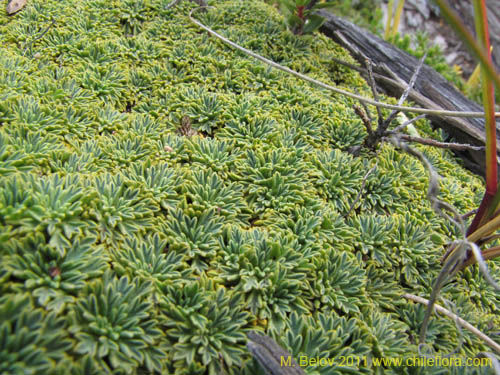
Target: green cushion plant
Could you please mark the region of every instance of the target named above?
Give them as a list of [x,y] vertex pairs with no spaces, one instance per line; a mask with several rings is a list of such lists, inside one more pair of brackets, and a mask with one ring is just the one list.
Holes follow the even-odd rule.
[[[347,150],[363,143],[366,132],[352,108],[353,100],[324,91],[237,54],[189,23],[188,12],[197,5],[185,1],[170,9],[166,0],[124,1],[64,1],[30,2],[24,10],[11,17],[0,14],[0,278],[0,372],[11,374],[248,374],[261,372],[245,347],[247,331],[260,330],[273,337],[294,355],[368,358],[342,367],[305,368],[309,374],[380,373],[370,359],[418,355],[416,334],[423,310],[402,299],[403,293],[429,293],[440,269],[438,260],[444,243],[456,232],[453,225],[434,213],[426,197],[427,176],[415,158],[400,154],[389,144],[382,145],[376,158],[366,151],[355,159]],[[296,36],[288,30],[277,10],[261,1],[216,1],[217,10],[199,13],[199,19],[245,46],[317,78],[369,96],[370,89],[356,72],[347,71],[328,60],[333,56],[352,61],[346,52],[322,35]],[[490,334],[498,324],[498,296],[488,291],[474,267],[456,280],[441,293],[455,302],[459,311],[475,312],[466,318]],[[480,180],[462,168],[448,151],[418,147],[430,155],[449,187],[441,198],[449,202],[462,201],[464,213],[479,203]],[[487,348],[479,339],[465,335],[446,319],[435,317],[431,326],[432,350],[443,356],[458,345],[456,357],[472,356]],[[367,194],[350,211],[365,173],[377,164],[367,183]],[[424,120],[417,123],[419,132],[442,139]],[[184,116],[189,116],[194,134],[180,132]],[[498,265],[492,260],[489,268],[498,275]],[[405,371],[387,367],[386,373]]]

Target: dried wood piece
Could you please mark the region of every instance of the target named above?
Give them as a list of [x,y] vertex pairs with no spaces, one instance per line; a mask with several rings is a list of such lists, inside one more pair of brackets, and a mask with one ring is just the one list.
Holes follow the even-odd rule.
[[[415,68],[418,64],[418,59],[377,37],[365,30],[324,10],[316,12],[327,19],[320,31],[351,52],[353,56],[360,64],[364,64],[364,56],[368,56],[373,63],[374,77],[377,85],[392,95],[400,96],[403,91],[397,81],[403,81],[406,87],[410,81]],[[424,65],[421,70],[420,77],[409,94],[409,99],[425,108],[442,110],[481,111],[482,109],[478,104],[468,99],[457,90],[443,77],[431,67]],[[474,146],[485,146],[485,133],[484,118],[454,118],[442,116],[430,115],[429,119],[437,126],[443,129],[460,143],[470,144]],[[484,175],[485,156],[483,151],[469,149],[455,152],[463,159],[466,167],[477,174]],[[500,151],[500,130],[497,134],[498,151]],[[388,76],[387,71],[391,71],[392,79],[382,78]],[[497,120],[497,128],[500,129],[500,120]]]
[[19,11],[24,8],[27,2],[27,0],[12,0],[7,4],[6,11],[8,15],[11,15]]
[[[249,332],[247,336],[249,340],[247,344],[248,349],[252,355],[266,371],[266,375],[306,375],[304,371],[289,354],[272,339],[268,336],[259,334],[255,332]],[[286,362],[287,363],[291,363],[291,366],[281,364]],[[287,362],[290,356],[291,361]]]

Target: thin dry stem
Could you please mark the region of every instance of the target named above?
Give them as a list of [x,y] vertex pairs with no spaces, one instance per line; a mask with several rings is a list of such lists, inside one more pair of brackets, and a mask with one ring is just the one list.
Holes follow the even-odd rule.
[[[478,245],[482,245],[500,238],[500,234],[496,233],[498,234],[491,235],[486,237],[482,239],[481,240],[479,244],[478,242]],[[484,254],[484,251],[483,252]]]
[[[377,90],[375,81],[373,76],[372,63],[370,59],[366,58],[365,61],[366,67],[367,65],[368,78],[372,92],[373,97],[375,101],[379,102],[379,98]],[[381,126],[383,117],[382,115],[381,108],[377,106],[376,108],[378,117],[378,123],[379,127]],[[368,113],[366,109],[364,110]]]
[[415,122],[426,117],[425,113],[420,115],[415,117],[414,118],[404,122],[404,123],[398,126],[388,133],[398,133],[403,131],[406,127]]
[[[422,113],[439,116],[460,117],[484,117],[484,112],[447,111],[445,110],[436,110],[414,107],[410,107],[393,105],[376,101],[332,86],[316,80],[293,70],[276,63],[253,52],[229,40],[193,18],[194,11],[200,10],[213,7],[202,6],[194,9],[189,13],[189,17],[192,22],[212,35],[232,47],[243,52],[248,55],[273,67],[311,83],[331,91],[366,103],[372,105],[393,110],[397,110],[404,112]],[[500,118],[500,112],[496,112],[495,116]]]
[[56,20],[54,19],[52,19],[51,23],[47,26],[45,30],[37,37],[28,43],[25,48],[22,55],[24,56],[26,52],[33,44],[35,42],[39,40],[45,36],[45,35],[49,30],[56,22]]
[[441,142],[431,139],[412,136],[404,134],[401,134],[400,136],[402,140],[409,142],[415,142],[420,144],[425,145],[431,146],[439,148],[448,149],[459,151],[473,150],[476,151],[484,151],[486,146],[474,146],[467,144]]
[[182,0],[174,0],[166,6],[165,9],[169,9],[170,8],[178,5]]
[[[433,209],[442,217],[448,221],[451,222],[458,227],[461,233],[465,233],[465,225],[461,217],[455,209],[455,208],[447,203],[442,201],[437,198],[439,193],[439,177],[430,163],[422,153],[410,147],[404,142],[401,141],[401,134],[396,134],[388,138],[395,146],[412,155],[419,159],[429,173],[429,185],[427,197],[431,203]],[[452,213],[454,217],[452,218],[443,211],[446,210]]]
[[361,186],[359,191],[356,197],[352,203],[348,211],[344,217],[347,218],[351,213],[354,209],[357,203],[360,201],[361,195],[365,187],[367,180],[371,173],[372,173],[376,170],[377,166],[377,164],[371,168],[365,175],[363,178]]
[[[423,154],[409,147],[406,143],[401,141],[401,134],[392,134],[391,141],[395,146],[416,157],[423,163],[429,174],[429,182],[428,197],[434,210],[441,216],[459,227],[464,239],[454,243],[461,249],[451,251],[436,281],[429,300],[427,309],[420,333],[420,341],[424,342],[428,323],[439,292],[444,283],[460,269],[456,265],[463,262],[466,249],[470,247],[486,279],[493,285],[498,288],[489,274],[487,270],[478,247],[465,239],[465,226],[462,218],[453,207],[437,198],[439,190],[437,174]],[[357,100],[363,103],[373,105],[379,108],[387,108],[395,111],[428,114],[439,116],[460,117],[485,117],[485,112],[472,112],[437,110],[427,109],[382,103],[329,85],[311,78],[274,62],[259,55],[229,40],[193,18],[193,12],[205,9],[209,7],[203,6],[191,11],[189,15],[190,21],[230,46],[248,55],[273,67],[306,81],[331,91]],[[400,100],[404,100],[413,87],[412,80],[416,79],[421,62]],[[489,230],[489,226],[496,224],[495,218],[490,223],[486,224],[485,228],[481,228],[471,235],[473,237],[483,231]],[[446,214],[445,210],[453,213],[453,218]],[[496,112],[494,117],[500,117],[500,113]]]
[[495,282],[495,281],[489,272],[487,266],[486,262],[485,262],[482,254],[481,251],[478,246],[474,243],[469,242],[469,244],[480,269],[487,282],[492,286],[495,290],[500,291],[500,285]]
[[464,220],[471,216],[475,215],[477,213],[478,209],[473,209],[475,210],[472,210],[468,212],[463,215],[462,214],[462,219]]
[[[459,325],[468,330],[483,341],[494,350],[500,354],[500,345],[466,321],[450,311],[441,306],[437,304],[434,305],[435,310],[440,313],[457,322]],[[429,300],[423,298],[412,294],[404,294],[403,297],[412,301],[423,304],[427,306],[429,305]]]
[[425,341],[428,326],[434,307],[436,301],[440,291],[444,285],[449,279],[457,263],[463,260],[465,256],[465,252],[463,244],[463,241],[461,241],[458,246],[461,251],[457,251],[452,254],[447,262],[443,266],[433,286],[431,294],[429,300],[425,314],[421,327],[419,340],[422,345]]
[[[398,106],[401,106],[407,98],[410,92],[413,88],[416,82],[419,73],[423,65],[425,59],[427,55],[427,50],[420,60],[406,88],[398,101]],[[389,125],[395,118],[399,112],[398,110],[394,110],[383,123],[384,131],[386,130]]]
[[362,108],[355,104],[354,103],[353,108],[355,112],[361,119],[366,128],[367,132],[370,136],[373,136],[373,130],[371,124],[371,119],[368,115],[366,109],[360,109]]
[[492,366],[496,375],[500,375],[500,364],[499,360],[491,353],[482,352],[478,353],[476,357],[479,358],[483,357],[485,358],[489,358],[491,361]]

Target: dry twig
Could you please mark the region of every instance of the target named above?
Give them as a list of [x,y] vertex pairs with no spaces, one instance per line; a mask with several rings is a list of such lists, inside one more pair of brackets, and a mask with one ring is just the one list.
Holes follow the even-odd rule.
[[[390,135],[389,140],[397,147],[419,159],[425,167],[429,174],[429,187],[427,196],[435,212],[458,227],[463,235],[463,239],[454,243],[460,248],[451,252],[436,281],[431,294],[420,334],[420,341],[424,342],[428,323],[432,309],[441,288],[447,280],[457,272],[457,264],[463,261],[465,250],[471,249],[485,277],[495,288],[499,287],[493,280],[488,272],[480,251],[476,244],[470,242],[465,239],[465,226],[462,218],[452,206],[438,199],[439,186],[437,174],[425,156],[402,141],[400,134],[384,134],[385,130],[380,129],[380,139],[385,135]],[[382,103],[329,85],[311,78],[274,62],[259,55],[229,40],[193,18],[193,11],[206,9],[208,7],[200,7],[191,11],[189,15],[191,21],[209,33],[230,46],[273,67],[306,81],[331,91],[357,100],[363,103],[373,105],[379,108],[386,108],[394,111],[419,113],[439,116],[460,117],[485,117],[485,112],[472,112],[437,110],[427,109]],[[400,102],[404,101],[410,92],[418,74],[422,61],[402,95]],[[386,122],[390,123],[391,117],[396,116],[391,113]],[[496,112],[494,117],[500,117],[500,113]],[[453,217],[449,216],[445,211],[451,212]],[[368,68],[369,77],[371,75]],[[373,81],[373,76],[369,79]]]
[[[365,61],[367,68],[368,74],[368,78],[372,92],[373,97],[375,101],[379,102],[379,98],[377,90],[375,81],[373,76],[372,65],[372,61],[366,57]],[[382,122],[383,116],[382,115],[381,108],[377,106],[376,108],[378,117],[378,127],[382,126]],[[365,110],[368,114],[369,113],[366,107]]]
[[356,197],[352,203],[348,211],[345,215],[344,217],[347,218],[351,213],[354,209],[356,204],[360,201],[361,195],[365,187],[369,175],[375,171],[377,167],[377,164],[371,168],[365,175],[363,178],[361,186],[359,191]]
[[355,105],[354,103],[353,108],[355,112],[361,119],[369,135],[373,135],[373,129],[372,131],[371,121],[372,121],[368,114],[365,107],[363,111],[359,106]]
[[[272,61],[241,46],[224,37],[210,28],[193,18],[193,12],[211,7],[202,6],[192,10],[189,14],[189,17],[192,22],[212,35],[232,47],[243,52],[248,55],[273,67],[278,69],[311,83],[331,91],[363,102],[372,105],[393,110],[397,110],[403,112],[424,113],[438,116],[461,117],[484,117],[484,112],[472,112],[456,111],[436,110],[414,107],[399,106],[376,101],[332,86],[316,80]],[[500,112],[496,112],[495,116],[500,118]]]
[[403,140],[409,142],[415,142],[424,145],[432,146],[434,147],[453,150],[460,151],[470,150],[479,151],[485,150],[485,146],[474,146],[467,144],[454,143],[444,142],[440,142],[432,139],[426,138],[417,137],[404,134],[401,134],[400,137]]
[[407,127],[411,124],[417,121],[426,117],[425,113],[415,117],[409,120],[398,126],[388,133],[392,134],[396,134],[401,132]]
[[52,19],[52,21],[42,33],[37,37],[28,43],[25,48],[22,55],[24,56],[26,52],[33,44],[35,42],[43,37],[55,23],[57,21],[54,19]]
[[[434,303],[435,310],[453,320],[463,327],[470,331],[498,353],[500,354],[500,345],[487,336],[469,323],[455,314],[441,306]],[[405,294],[402,296],[415,302],[423,304],[428,306],[430,301],[421,297],[410,294]]]
[[[398,102],[398,106],[401,106],[407,98],[410,92],[413,88],[416,82],[419,73],[424,63],[425,59],[427,55],[426,51],[420,60],[410,80],[406,89],[405,89]],[[394,110],[384,122],[383,125],[383,131],[385,131],[390,124],[395,118],[399,112],[398,110]],[[374,82],[373,78],[372,79]]]

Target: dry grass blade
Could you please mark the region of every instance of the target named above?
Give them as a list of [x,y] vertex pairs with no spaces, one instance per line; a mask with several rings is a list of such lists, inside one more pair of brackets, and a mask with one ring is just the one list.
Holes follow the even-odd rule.
[[377,166],[377,164],[371,168],[365,175],[362,181],[362,183],[359,191],[355,199],[352,203],[348,211],[345,215],[344,217],[347,218],[355,208],[356,204],[360,201],[361,195],[365,187],[367,180],[371,173],[372,173],[376,170]]

